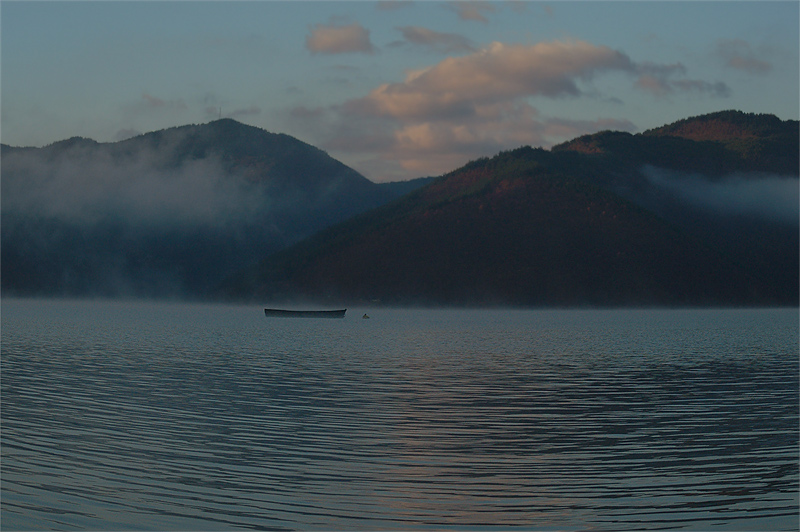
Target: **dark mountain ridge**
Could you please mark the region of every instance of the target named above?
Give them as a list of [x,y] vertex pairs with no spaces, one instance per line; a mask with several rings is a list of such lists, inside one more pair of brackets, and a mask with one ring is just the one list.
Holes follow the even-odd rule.
[[[701,117],[639,135],[605,132],[579,138],[548,151],[526,147],[474,161],[399,200],[331,228],[269,258],[226,282],[220,291],[221,297],[265,301],[305,300],[342,303],[551,306],[710,305],[797,305],[798,285],[796,202],[798,170],[797,122],[775,122],[775,118],[730,112]],[[745,182],[763,183],[775,172],[796,200],[788,219],[708,207],[665,182],[702,187],[709,183],[726,187]],[[746,146],[733,135],[719,136],[724,124],[744,118],[752,135]],[[650,175],[654,172],[672,172],[660,182]],[[698,139],[686,138],[687,130]]]
[[777,174],[797,176],[798,172],[797,146],[800,141],[800,129],[796,120],[783,121],[772,115],[745,113],[738,111],[723,111],[716,113],[689,118],[638,134],[624,132],[606,131],[590,135],[585,135],[553,147],[552,151],[572,151],[603,156],[616,165],[625,164],[638,166],[645,164],[681,171],[702,173],[710,177],[718,177],[733,172],[745,172]]
[[708,242],[735,262],[762,278],[769,278],[774,289],[783,293],[796,294],[798,263],[798,175],[800,171],[800,128],[796,120],[783,121],[773,115],[724,111],[686,119],[636,135],[617,132],[603,132],[582,137],[555,147],[553,151],[575,151],[587,154],[593,165],[592,178],[594,182],[647,209],[696,238]]
[[766,116],[729,111],[687,119],[636,135],[609,131],[581,137],[548,150],[525,147],[474,161],[441,177],[378,186],[316,148],[296,139],[227,120],[166,129],[110,144],[76,137],[41,148],[2,147],[2,285],[4,295],[168,297],[203,298],[227,276],[216,296],[224,299],[364,303],[547,306],[672,305],[797,305],[798,288],[798,123]]
[[[190,125],[151,132],[119,142],[107,143],[76,137],[38,148],[18,148],[2,145],[2,290],[5,295],[38,295],[160,297],[201,297],[227,275],[248,264],[308,236],[322,228],[382,204],[405,191],[388,185],[377,185],[323,151],[287,135],[273,133],[226,119],[200,125]],[[403,183],[409,189],[423,184]]]

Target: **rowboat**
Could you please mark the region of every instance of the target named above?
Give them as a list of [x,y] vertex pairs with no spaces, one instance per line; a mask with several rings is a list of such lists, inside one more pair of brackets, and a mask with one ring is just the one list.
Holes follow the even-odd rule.
[[344,318],[347,309],[333,310],[294,310],[270,309],[264,308],[266,317],[310,318]]

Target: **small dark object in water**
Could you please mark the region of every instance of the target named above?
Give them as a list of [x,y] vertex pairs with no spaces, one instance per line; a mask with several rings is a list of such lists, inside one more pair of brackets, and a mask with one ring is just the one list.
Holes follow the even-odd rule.
[[369,319],[370,317],[365,313],[362,317],[362,319]]
[[336,310],[292,310],[272,309],[268,309],[264,309],[266,317],[289,317],[312,318],[345,318],[346,309]]

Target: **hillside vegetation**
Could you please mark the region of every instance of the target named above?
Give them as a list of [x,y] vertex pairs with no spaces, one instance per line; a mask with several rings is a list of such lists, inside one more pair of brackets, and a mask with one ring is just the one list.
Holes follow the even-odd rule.
[[4,295],[203,298],[226,277],[246,265],[298,241],[327,226],[387,202],[425,181],[378,186],[321,150],[289,136],[270,132],[226,119],[205,124],[185,126],[148,133],[119,142],[103,143],[76,137],[41,148],[2,147],[2,288]]
[[2,147],[2,289],[4,296],[142,297],[351,304],[492,305],[545,306],[696,305],[796,305],[798,301],[798,122],[729,110],[684,120],[635,135],[609,131],[583,136],[548,150],[523,147],[476,160],[443,176],[378,186],[321,150],[288,136],[224,120],[157,131],[112,144],[75,137],[41,148]]
[[[526,147],[474,161],[395,202],[342,223],[265,260],[228,280],[220,290],[220,297],[264,301],[302,300],[335,303],[557,306],[686,305],[768,305],[797,303],[797,122],[782,122],[772,117],[730,112],[700,117],[638,135],[609,132],[583,137],[548,151]],[[708,198],[743,182],[765,185],[771,179],[795,195],[795,212],[770,213],[770,204],[742,210],[699,201],[688,190],[709,190]],[[735,129],[748,139],[747,148],[731,132]]]

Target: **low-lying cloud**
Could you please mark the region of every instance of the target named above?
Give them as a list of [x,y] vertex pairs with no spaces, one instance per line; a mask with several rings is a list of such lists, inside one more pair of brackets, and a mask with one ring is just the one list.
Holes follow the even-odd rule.
[[251,219],[264,205],[265,198],[241,180],[228,175],[218,160],[212,157],[183,162],[178,168],[165,166],[161,155],[145,150],[120,158],[99,149],[89,150],[76,146],[52,159],[44,157],[40,152],[24,151],[4,155],[2,163],[3,177],[2,208],[4,213],[33,217],[58,219],[75,224],[93,224],[112,219],[123,221],[128,225],[143,226],[175,225],[180,226],[204,226]]
[[687,174],[648,166],[643,169],[643,173],[652,184],[677,196],[695,207],[725,215],[744,216],[752,216],[775,222],[797,225],[800,221],[800,181],[797,177],[759,174],[740,174],[730,175],[720,179],[712,179],[699,174]]

